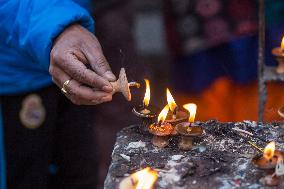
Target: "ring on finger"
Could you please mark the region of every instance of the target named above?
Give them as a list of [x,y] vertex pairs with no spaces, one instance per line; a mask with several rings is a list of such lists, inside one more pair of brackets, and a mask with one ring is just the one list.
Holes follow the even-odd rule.
[[68,92],[66,88],[69,84],[71,80],[72,79],[70,79],[66,80],[63,84],[62,89],[61,87],[61,92],[64,94],[68,94]]

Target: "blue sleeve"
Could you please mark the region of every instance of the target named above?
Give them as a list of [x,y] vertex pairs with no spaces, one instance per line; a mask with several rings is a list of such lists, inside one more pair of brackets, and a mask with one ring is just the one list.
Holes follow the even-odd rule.
[[22,54],[29,57],[35,62],[40,64],[47,70],[49,66],[50,53],[53,40],[69,25],[73,23],[79,23],[93,33],[94,27],[94,23],[92,18],[86,9],[83,8],[79,5],[71,0],[2,0],[0,3],[0,35],[5,38],[5,41],[9,47],[16,49]]

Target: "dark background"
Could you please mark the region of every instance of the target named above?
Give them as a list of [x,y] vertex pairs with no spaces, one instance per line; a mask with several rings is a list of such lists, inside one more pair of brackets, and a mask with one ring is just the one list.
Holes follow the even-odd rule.
[[[96,112],[93,123],[96,130],[98,146],[100,184],[98,188],[102,188],[109,164],[116,133],[122,128],[136,123],[137,119],[131,112],[132,107],[141,103],[145,92],[143,78],[149,78],[151,87],[151,99],[150,103],[162,107],[166,104],[166,88],[169,87],[178,105],[193,102],[198,106],[196,119],[204,121],[210,119],[218,119],[222,121],[228,121],[257,120],[257,34],[258,30],[257,21],[258,2],[254,0],[145,0],[123,0],[119,1],[110,0],[108,1],[96,1],[93,10],[96,23],[96,34],[102,45],[105,54],[114,72],[118,75],[120,68],[125,67],[129,80],[135,80],[142,83],[141,90],[133,89],[133,102],[127,102],[120,94],[116,94],[112,102],[96,106]],[[284,3],[280,0],[266,1],[267,32],[266,51],[266,64],[277,65],[270,53],[272,48],[280,45],[284,29],[283,15]],[[281,119],[277,114],[277,109],[284,104],[283,83],[269,83],[268,88],[268,101],[265,111],[265,121],[276,121]]]

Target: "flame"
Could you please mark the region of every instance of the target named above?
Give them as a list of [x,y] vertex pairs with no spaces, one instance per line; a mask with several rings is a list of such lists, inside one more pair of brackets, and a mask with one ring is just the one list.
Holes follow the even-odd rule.
[[283,36],[281,44],[281,50],[284,51],[284,36]]
[[155,183],[158,177],[158,176],[157,172],[149,167],[146,168],[131,175],[131,176],[137,183],[135,189],[151,189]]
[[174,111],[177,106],[177,104],[176,104],[174,99],[170,92],[171,91],[167,88],[166,92],[167,94],[167,100],[169,107],[172,112],[174,112]]
[[192,123],[194,122],[197,108],[197,105],[193,103],[188,103],[190,104],[186,104],[182,106],[190,113],[189,120],[187,120],[191,123]]
[[149,106],[150,96],[150,84],[148,79],[144,79],[144,80],[146,84],[146,90],[143,102],[143,103],[147,108]]
[[162,110],[159,115],[158,118],[158,122],[164,122],[167,116],[169,109],[169,105],[166,105]]
[[275,142],[271,142],[265,147],[263,155],[265,159],[266,158],[268,160],[269,160],[274,156],[275,148]]

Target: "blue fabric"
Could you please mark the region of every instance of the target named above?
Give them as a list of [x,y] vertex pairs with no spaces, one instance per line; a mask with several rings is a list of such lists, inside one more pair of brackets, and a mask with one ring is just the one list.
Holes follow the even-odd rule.
[[4,144],[4,129],[2,113],[1,104],[0,102],[0,189],[5,189],[6,187],[6,178],[5,161],[5,156],[4,151],[5,153]]
[[257,37],[245,37],[222,45],[197,53],[193,55],[178,58],[173,66],[173,73],[178,75],[174,76],[174,88],[180,91],[201,92],[206,88],[218,77],[223,75],[227,75],[233,80],[239,83],[244,83],[251,80],[256,78],[257,74]]
[[[34,90],[50,85],[52,81],[48,71],[49,63],[49,56],[53,40],[63,31],[65,27],[73,23],[79,23],[93,33],[94,27],[94,23],[92,18],[86,9],[80,6],[80,0],[76,0],[77,3],[71,0],[2,0],[0,3],[0,60],[0,95],[8,95],[17,94]],[[3,128],[4,128],[2,119],[1,104],[0,105],[0,189],[6,189],[5,161]],[[82,0],[82,6],[88,5],[89,0]]]
[[[48,72],[49,62],[49,56],[53,40],[63,31],[66,26],[76,22],[82,25],[92,32],[94,27],[93,20],[87,10],[71,0],[2,0],[0,3],[0,29],[1,33],[0,38],[0,95],[15,94],[29,91],[43,87],[51,84],[51,78]],[[85,5],[87,0],[82,0]]]

